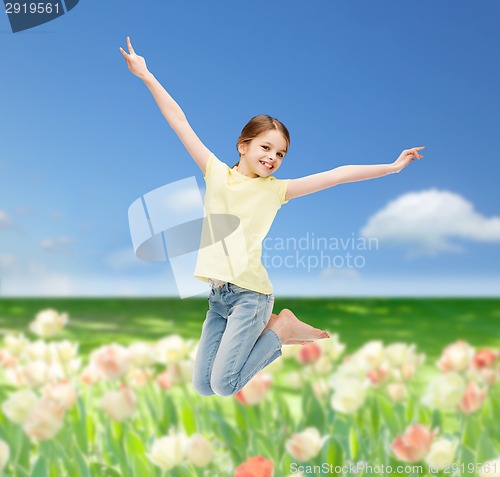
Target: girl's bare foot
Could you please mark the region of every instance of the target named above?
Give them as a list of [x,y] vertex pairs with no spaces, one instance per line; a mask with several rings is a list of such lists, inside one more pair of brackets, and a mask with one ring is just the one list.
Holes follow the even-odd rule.
[[[309,343],[313,341],[312,339],[302,340],[304,339],[296,339],[290,338],[286,344],[297,344],[304,345]],[[278,315],[274,314],[272,314],[270,319],[267,325],[262,332],[261,335],[268,329],[273,327],[275,325],[277,318],[278,320]]]
[[273,329],[279,337],[283,345],[284,344],[304,344],[319,339],[329,338],[330,336],[327,332],[313,327],[301,321],[288,309],[283,309],[278,316],[272,315],[267,328]]

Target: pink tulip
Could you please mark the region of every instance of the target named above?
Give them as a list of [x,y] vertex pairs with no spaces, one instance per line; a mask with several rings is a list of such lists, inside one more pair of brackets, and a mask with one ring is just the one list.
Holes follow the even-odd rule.
[[120,345],[112,344],[100,348],[92,353],[90,357],[91,361],[104,378],[110,380],[116,379],[122,377],[128,371],[130,363],[130,356],[126,348]]
[[66,411],[74,405],[78,397],[77,392],[73,384],[68,381],[69,380],[64,379],[56,383],[49,383],[44,386],[43,391],[43,397],[50,399],[57,403],[60,407]]
[[402,436],[397,436],[391,446],[393,452],[399,460],[409,462],[416,462],[424,458],[428,454],[433,439],[438,431],[437,429],[432,432],[426,427],[420,424],[409,425]]
[[408,394],[407,391],[405,384],[401,383],[391,383],[387,385],[387,392],[390,398],[393,402],[398,402],[406,398]]
[[480,390],[475,382],[470,382],[467,387],[462,400],[459,405],[461,410],[465,413],[471,413],[475,411],[481,407],[484,401],[487,394],[487,390]]
[[261,456],[256,456],[250,458],[239,466],[237,468],[235,471],[234,477],[272,477],[274,473],[274,465],[272,460],[268,460]]
[[403,379],[408,380],[412,379],[416,371],[416,366],[412,363],[405,363],[401,368],[401,372]]
[[458,340],[458,341],[447,346],[444,350],[437,364],[441,371],[444,372],[454,371],[459,372],[465,371],[468,367],[474,355],[474,348],[464,340]]
[[41,398],[34,407],[28,418],[23,424],[23,429],[27,435],[40,441],[52,439],[60,430],[63,426],[64,412],[64,408],[60,406],[57,402],[47,398]]
[[157,376],[155,381],[161,389],[167,390],[171,388],[173,384],[169,373],[168,370],[166,370]]
[[369,379],[372,385],[376,386],[380,384],[387,376],[388,373],[386,369],[382,368],[377,368],[372,370],[368,371],[367,376]]
[[262,402],[265,398],[273,380],[269,374],[262,373],[258,373],[237,393],[233,395],[238,401],[245,405],[253,405]]
[[498,358],[499,354],[498,351],[488,348],[477,351],[473,358],[472,362],[473,368],[480,369],[492,366]]
[[96,383],[100,381],[103,379],[97,368],[91,363],[81,372],[80,376],[80,380],[84,383],[88,385],[91,385]]
[[2,349],[0,349],[0,362],[4,368],[14,367],[17,363],[18,359],[10,354],[8,350]]
[[302,346],[299,352],[297,357],[298,361],[302,364],[310,364],[316,362],[320,357],[322,353],[322,348],[316,342],[312,342]]
[[319,430],[313,427],[310,427],[301,432],[293,434],[285,443],[285,447],[288,453],[297,460],[303,461],[307,461],[316,457],[321,451],[321,450],[329,436],[327,435],[321,436]]
[[107,391],[101,399],[100,405],[107,415],[112,419],[118,421],[124,421],[133,415],[137,407],[137,398],[135,392],[130,388],[121,383],[120,389],[116,391]]

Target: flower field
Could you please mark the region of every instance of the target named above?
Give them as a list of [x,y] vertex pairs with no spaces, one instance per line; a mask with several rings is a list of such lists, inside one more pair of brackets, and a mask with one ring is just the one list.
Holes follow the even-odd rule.
[[330,333],[331,339],[283,347],[283,356],[255,376],[237,395],[200,397],[191,386],[191,375],[199,336],[207,307],[206,300],[126,299],[4,299],[0,300],[0,324],[3,339],[0,345],[0,476],[13,477],[127,477],[138,476],[303,477],[311,475],[500,476],[500,299],[276,299],[275,310],[290,308],[303,320]]

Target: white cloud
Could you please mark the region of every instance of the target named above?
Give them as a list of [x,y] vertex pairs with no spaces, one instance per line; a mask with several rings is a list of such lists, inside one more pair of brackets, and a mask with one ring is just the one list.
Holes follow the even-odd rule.
[[367,237],[375,237],[381,242],[408,245],[412,246],[411,255],[430,255],[434,256],[441,252],[463,252],[463,247],[453,242],[453,238],[472,240],[470,241],[500,243],[500,217],[486,217],[474,210],[473,204],[457,193],[433,189],[424,191],[405,194],[392,201],[370,218],[361,231],[361,235]]
[[7,213],[4,211],[0,210],[0,228],[6,228],[11,226],[11,222],[9,217]]
[[57,252],[65,248],[75,242],[77,238],[69,237],[54,237],[56,238],[51,238],[44,240],[40,243],[40,247],[45,250]]

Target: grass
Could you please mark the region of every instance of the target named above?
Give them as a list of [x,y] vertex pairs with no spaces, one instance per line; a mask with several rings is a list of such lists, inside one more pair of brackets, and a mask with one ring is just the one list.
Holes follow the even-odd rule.
[[[436,359],[446,345],[462,338],[477,347],[500,347],[500,298],[355,298],[351,299],[335,298],[324,299],[292,298],[276,299],[274,312],[288,307],[301,319],[315,327],[328,329],[332,333],[338,333],[341,341],[347,345],[346,353],[350,353],[370,340],[381,340],[386,344],[398,341],[416,344],[419,351],[427,354],[430,359]],[[126,345],[138,340],[153,341],[172,334],[178,334],[184,338],[199,339],[208,304],[206,299],[143,298],[4,298],[0,299],[0,330],[1,334],[21,332],[34,339],[28,327],[38,311],[48,308],[69,312],[70,321],[58,339],[66,338],[80,342],[80,352],[84,354],[104,344],[114,342]]]

